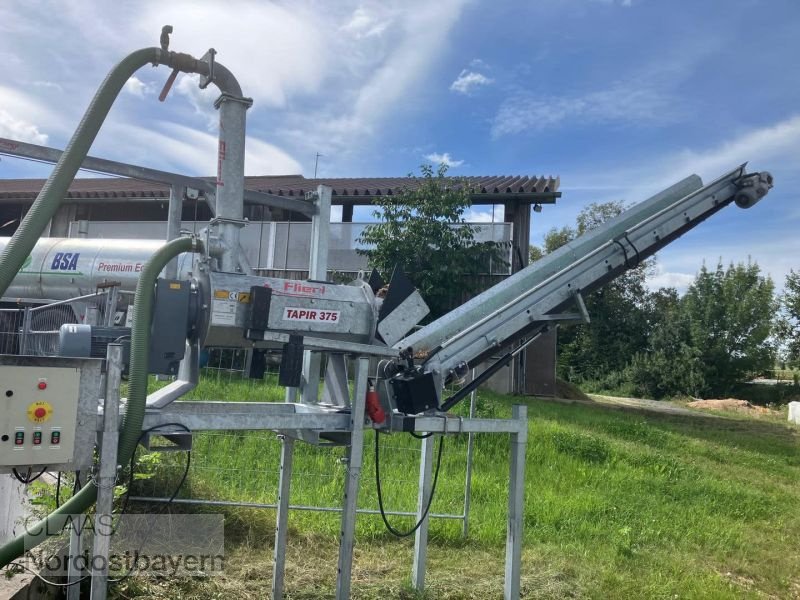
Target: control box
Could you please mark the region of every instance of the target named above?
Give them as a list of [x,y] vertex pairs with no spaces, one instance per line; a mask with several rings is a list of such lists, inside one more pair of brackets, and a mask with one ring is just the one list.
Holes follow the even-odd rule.
[[0,356],[0,471],[7,472],[12,468],[20,469],[30,467],[39,470],[45,466],[49,470],[76,470],[88,468],[92,465],[97,426],[98,399],[102,394],[101,361],[94,359]]

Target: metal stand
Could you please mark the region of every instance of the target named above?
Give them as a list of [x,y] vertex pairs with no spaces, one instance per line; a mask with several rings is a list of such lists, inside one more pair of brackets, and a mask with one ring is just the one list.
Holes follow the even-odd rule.
[[421,452],[418,496],[416,522],[422,522],[415,534],[414,554],[411,577],[412,585],[420,594],[424,591],[429,525],[429,516],[424,514],[429,500],[432,488],[432,479],[434,444],[434,436],[432,435],[421,441]]
[[[68,570],[67,581],[70,585],[66,590],[66,600],[80,600],[80,587],[77,583],[80,578],[84,576],[83,571],[79,569],[77,563],[74,559],[82,554],[82,538],[81,533],[83,532],[86,519],[84,515],[74,516],[70,524],[69,558],[73,559],[68,562]],[[76,479],[79,477],[79,473],[75,473]]]
[[369,363],[369,357],[358,357],[355,377],[354,394],[351,404],[351,440],[347,455],[347,477],[345,482],[344,503],[341,522],[336,594],[337,600],[347,600],[350,596],[350,591],[357,505],[360,476],[363,460],[364,419]]
[[512,409],[512,419],[524,423],[524,427],[520,427],[518,431],[511,434],[508,513],[504,594],[504,600],[517,600],[520,596],[520,576],[524,514],[525,462],[527,443],[527,407],[523,405],[514,405]]
[[276,527],[273,569],[272,600],[278,600],[283,599],[286,542],[288,526],[288,520],[294,441],[292,437],[282,436],[282,443],[278,502],[276,518]]
[[[462,524],[462,538],[467,538],[469,530],[469,516],[471,505],[471,487],[474,449],[474,433],[468,433],[465,482],[463,519]],[[476,398],[477,392],[473,391],[470,395],[470,399],[469,418],[474,418],[476,410]],[[472,379],[475,379],[475,369],[472,369]]]
[[[302,404],[270,403],[235,403],[204,401],[181,401],[146,413],[144,427],[180,423],[195,432],[206,430],[269,430],[286,432],[281,457],[280,487],[277,506],[220,501],[185,501],[210,505],[237,505],[277,509],[274,563],[273,598],[281,598],[283,593],[285,558],[289,510],[313,510],[342,511],[336,592],[336,598],[343,600],[350,596],[355,526],[358,512],[374,514],[374,510],[357,510],[359,484],[363,460],[365,409],[369,356],[355,354],[357,364],[349,414],[342,410]],[[512,600],[519,598],[524,514],[524,467],[528,427],[526,406],[514,406],[512,419],[463,418],[442,413],[413,417],[413,431],[448,435],[463,434],[511,434],[509,497],[509,506],[505,566],[505,598]],[[289,497],[292,466],[293,440],[305,439],[304,433],[317,440],[339,438],[348,445],[347,470],[342,509],[290,505]],[[433,438],[426,438],[423,443],[420,467],[420,486],[416,516],[419,521],[430,497],[435,443]],[[420,591],[424,590],[429,520],[430,513],[416,533],[412,579],[413,586]],[[391,416],[390,430],[405,431],[406,417],[396,414]],[[467,519],[468,505],[463,515],[438,515],[443,517]],[[312,347],[321,342],[310,338],[305,341]]]
[[[312,217],[309,269],[309,280],[326,281],[327,279],[332,188],[321,185],[316,189],[316,203],[319,212]],[[302,402],[306,404],[315,404],[318,400],[321,365],[321,353],[306,350],[303,359],[303,375],[301,381],[301,392]]]
[[116,483],[117,471],[118,419],[120,397],[119,393],[122,365],[122,346],[118,344],[109,344],[107,352],[105,396],[103,418],[103,433],[99,469],[95,483],[97,491],[94,544],[91,563],[92,576],[91,585],[91,600],[105,600],[107,592],[110,540],[113,530],[112,522],[113,514],[114,487]]

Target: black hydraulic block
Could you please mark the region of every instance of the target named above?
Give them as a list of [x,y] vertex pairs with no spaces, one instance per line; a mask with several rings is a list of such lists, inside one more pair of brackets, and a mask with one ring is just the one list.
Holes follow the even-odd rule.
[[249,339],[263,339],[263,332],[268,329],[268,323],[272,292],[272,288],[261,286],[252,286],[250,289],[250,300],[245,318],[245,329],[248,333]]
[[279,385],[286,387],[299,387],[301,382],[303,358],[303,337],[298,335],[290,335],[288,342],[283,345],[282,356],[279,372]]
[[184,357],[186,340],[189,328],[189,318],[191,287],[189,281],[162,279],[157,280],[150,342],[149,361],[148,373],[157,374],[173,375],[177,373],[179,364]]
[[438,408],[438,395],[435,381],[432,373],[413,373],[409,374],[403,374],[389,380],[393,389],[396,408],[403,414],[412,415]]
[[263,379],[266,371],[266,351],[262,349],[254,349],[251,350],[251,358],[247,375],[248,379]]

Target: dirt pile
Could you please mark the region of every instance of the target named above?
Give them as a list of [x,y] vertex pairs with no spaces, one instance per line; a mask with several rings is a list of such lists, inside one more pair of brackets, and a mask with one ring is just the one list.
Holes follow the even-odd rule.
[[556,378],[556,388],[555,397],[558,398],[570,400],[586,400],[591,401],[591,398],[587,395],[575,385],[559,378]]
[[689,408],[716,410],[726,410],[754,414],[769,414],[774,412],[768,408],[754,405],[745,400],[730,398],[724,399],[715,399],[697,400],[687,403]]

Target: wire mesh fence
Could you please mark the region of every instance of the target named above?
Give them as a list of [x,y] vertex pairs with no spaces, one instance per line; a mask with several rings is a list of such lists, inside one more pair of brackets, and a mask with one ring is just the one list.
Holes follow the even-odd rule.
[[[277,507],[281,442],[276,433],[259,431],[245,432],[201,432],[194,434],[189,475],[179,490],[175,502],[202,505],[268,509]],[[313,521],[315,528],[326,526],[310,513],[340,513],[349,468],[344,447],[323,447],[296,443],[291,480],[290,507],[297,515],[295,519]],[[406,435],[380,435],[381,486],[385,513],[402,529],[413,525],[417,507],[421,442]],[[466,445],[449,436],[430,513],[431,518],[455,521],[459,531],[468,515],[465,505]],[[185,458],[175,452],[146,461],[145,471],[138,475],[132,491],[132,500],[166,502],[175,492],[184,472]],[[374,433],[368,431],[361,475],[358,512],[367,515],[380,515],[375,482]],[[363,523],[363,530],[376,533],[384,531],[377,517]],[[326,521],[333,533],[337,526],[336,519]]]

